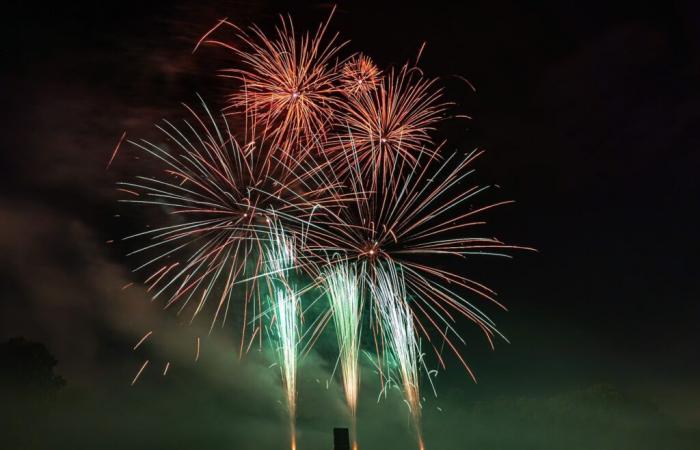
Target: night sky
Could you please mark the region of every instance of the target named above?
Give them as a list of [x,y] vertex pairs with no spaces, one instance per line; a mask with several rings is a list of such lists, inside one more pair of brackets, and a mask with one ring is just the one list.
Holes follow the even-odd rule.
[[[700,442],[700,363],[698,347],[700,285],[693,260],[700,250],[698,231],[700,115],[700,7],[690,0],[656,4],[558,1],[430,2],[411,8],[407,2],[341,2],[329,28],[350,41],[346,51],[364,51],[385,68],[414,59],[423,41],[427,42],[420,64],[427,76],[439,77],[456,112],[473,118],[443,125],[450,150],[487,149],[476,164],[477,180],[499,185],[494,198],[517,201],[489,216],[491,233],[510,242],[537,247],[538,253],[516,253],[514,260],[469,259],[464,270],[496,290],[509,312],[483,305],[511,343],[497,342],[493,352],[477,331],[464,322],[465,355],[478,377],[475,385],[453,357],[436,379],[437,398],[424,386],[424,432],[428,449],[642,449],[692,449]],[[298,29],[314,28],[331,13],[332,3],[219,2],[62,2],[49,6],[13,1],[3,6],[0,159],[0,343],[17,336],[43,344],[58,362],[53,371],[67,381],[54,397],[41,400],[6,383],[1,449],[283,449],[288,444],[278,369],[257,350],[239,362],[234,326],[207,335],[208,321],[186,326],[148,298],[119,239],[142,228],[147,218],[117,203],[115,183],[137,173],[141,163],[126,149],[107,172],[105,166],[124,129],[130,137],[156,137],[152,124],[163,118],[183,118],[181,102],[195,103],[197,93],[219,107],[231,83],[216,72],[231,65],[230,53],[209,46],[192,53],[196,40],[223,16],[242,26],[254,22],[269,31],[280,13],[291,13]],[[331,428],[348,424],[340,386],[331,379],[333,338],[329,337],[307,356],[300,369],[299,449],[331,449]],[[379,380],[365,364],[359,415],[360,445],[367,450],[416,448],[399,391],[378,403]],[[129,384],[145,358],[153,363],[134,387]],[[155,337],[136,352],[130,349],[148,329]],[[194,336],[203,336],[201,358],[194,363]],[[173,361],[167,378],[160,375],[165,361]],[[458,77],[469,79],[475,92]]]

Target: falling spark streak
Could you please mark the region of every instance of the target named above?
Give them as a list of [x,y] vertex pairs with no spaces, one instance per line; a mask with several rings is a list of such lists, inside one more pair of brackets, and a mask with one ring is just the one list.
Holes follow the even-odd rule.
[[149,363],[149,360],[145,360],[145,361],[133,379],[131,383],[131,386],[134,386],[137,381],[141,375],[142,373]]
[[352,437],[355,448],[357,446],[356,431],[356,416],[360,377],[358,362],[360,348],[361,320],[363,304],[362,291],[362,284],[355,263],[341,262],[330,265],[323,278],[333,317],[340,354],[340,363],[344,390],[347,404],[350,411],[352,422]]
[[167,375],[170,365],[170,362],[166,362],[162,375],[165,376]]
[[117,154],[123,141],[126,136],[126,131],[124,131],[119,140],[113,151],[109,160],[106,166],[105,170],[109,169]]
[[196,337],[196,347],[195,362],[197,362],[199,358],[200,354],[200,337]]
[[153,333],[152,331],[148,331],[137,343],[133,348],[133,350],[135,350],[139,348],[152,334]]

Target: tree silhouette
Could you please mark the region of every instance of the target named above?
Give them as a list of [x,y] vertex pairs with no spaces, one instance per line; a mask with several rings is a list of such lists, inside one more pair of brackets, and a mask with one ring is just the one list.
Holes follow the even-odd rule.
[[3,406],[0,410],[0,435],[2,439],[1,448],[32,449],[46,448],[45,442],[50,422],[50,414],[58,404],[57,393],[67,382],[53,371],[57,361],[43,344],[17,337],[0,344],[0,396],[3,400]]
[[36,400],[42,399],[47,400],[52,398],[66,383],[62,377],[53,372],[57,361],[43,344],[29,341],[21,337],[14,337],[0,345],[0,391],[15,397],[24,397],[29,396]]

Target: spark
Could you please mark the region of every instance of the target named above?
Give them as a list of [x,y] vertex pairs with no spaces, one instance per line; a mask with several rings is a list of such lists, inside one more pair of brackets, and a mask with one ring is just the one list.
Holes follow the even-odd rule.
[[137,343],[133,348],[133,350],[135,350],[139,348],[152,334],[153,333],[152,331],[148,331]]
[[106,166],[105,170],[109,169],[117,154],[123,141],[126,136],[126,131],[124,131],[119,140],[113,151],[109,160]]
[[133,379],[131,383],[131,386],[134,386],[137,381],[141,375],[142,373],[149,363],[149,360],[145,360],[145,361],[142,365]]

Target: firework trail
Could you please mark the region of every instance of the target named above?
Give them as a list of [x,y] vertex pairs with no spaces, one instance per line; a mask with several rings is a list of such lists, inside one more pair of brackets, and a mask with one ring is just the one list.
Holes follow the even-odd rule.
[[360,376],[358,360],[360,351],[361,321],[363,306],[363,281],[359,276],[356,264],[345,261],[330,264],[323,278],[329,301],[337,337],[340,355],[339,355],[345,397],[352,419],[352,433],[354,445],[356,448],[356,422],[357,402],[360,380]]
[[421,354],[414,323],[412,312],[409,306],[405,290],[405,281],[395,265],[381,265],[375,273],[375,277],[370,286],[376,307],[375,311],[382,331],[382,338],[388,348],[385,356],[390,357],[397,366],[405,400],[408,406],[420,448],[424,448],[420,423],[421,409],[419,383],[419,366],[422,362]]
[[277,355],[285,391],[290,425],[290,440],[292,449],[296,449],[296,432],[295,428],[296,406],[296,389],[298,354],[300,335],[300,325],[301,303],[299,295],[289,281],[289,274],[296,264],[296,252],[294,240],[284,230],[279,221],[275,219],[271,223],[269,233],[269,241],[266,246],[266,258],[268,273],[266,281],[269,289],[270,308],[271,312],[270,331]]

